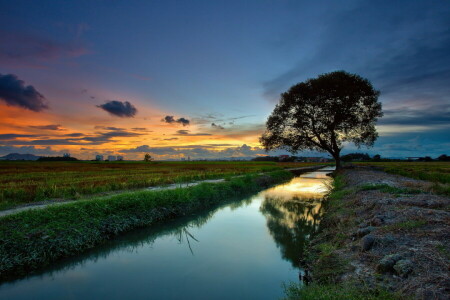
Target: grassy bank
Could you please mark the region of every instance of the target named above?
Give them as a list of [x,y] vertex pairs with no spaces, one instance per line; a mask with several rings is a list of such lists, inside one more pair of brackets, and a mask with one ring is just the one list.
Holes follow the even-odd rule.
[[211,207],[216,204],[234,197],[240,197],[254,193],[275,183],[287,180],[292,177],[291,173],[284,171],[278,171],[260,175],[249,175],[232,179],[223,183],[211,184],[206,183],[190,188],[171,190],[139,192],[131,192],[113,196],[93,199],[86,201],[81,200],[73,203],[24,212],[14,215],[7,216],[0,219],[0,278],[4,279],[10,276],[20,274],[27,274],[32,270],[45,266],[61,258],[71,256],[93,247],[118,234],[137,227],[147,226],[153,223],[183,215]]
[[369,162],[365,163],[357,163],[358,165],[369,166],[373,166],[381,168],[386,172],[403,176],[432,182],[434,184],[430,187],[430,191],[439,194],[450,196],[450,162]]
[[311,272],[313,283],[308,285],[292,284],[285,287],[286,296],[286,300],[300,299],[305,300],[384,300],[404,299],[400,296],[376,286],[368,286],[361,282],[341,282],[340,277],[347,272],[353,269],[350,262],[338,255],[339,250],[343,247],[346,242],[347,235],[351,232],[355,226],[356,212],[355,207],[350,203],[343,203],[343,198],[355,192],[354,188],[346,186],[342,175],[337,175],[334,180],[331,192],[328,194],[324,203],[325,213],[321,221],[320,228],[320,232],[311,242],[305,255],[306,268]]

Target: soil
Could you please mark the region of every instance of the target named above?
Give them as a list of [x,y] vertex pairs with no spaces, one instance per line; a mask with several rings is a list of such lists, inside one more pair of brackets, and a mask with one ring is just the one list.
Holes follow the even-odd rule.
[[[344,241],[340,241],[334,254],[350,265],[349,270],[340,275],[338,282],[362,282],[369,286],[380,286],[407,296],[406,299],[450,299],[450,198],[429,193],[430,182],[412,179],[368,168],[358,167],[353,169],[344,170],[342,174],[349,192],[341,199],[344,209],[334,214],[334,222],[345,223],[348,232],[344,232]],[[323,242],[338,232],[330,226],[313,243]],[[378,185],[379,188],[368,189],[368,185]],[[387,191],[383,186],[393,187]]]

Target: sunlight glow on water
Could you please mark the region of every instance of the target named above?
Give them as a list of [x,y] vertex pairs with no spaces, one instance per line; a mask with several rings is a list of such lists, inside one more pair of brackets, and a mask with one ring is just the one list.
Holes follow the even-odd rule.
[[321,199],[326,191],[327,182],[331,180],[324,172],[312,172],[296,178],[289,182],[263,191],[252,197],[226,204],[211,210],[125,234],[80,256],[60,262],[27,278],[0,284],[0,299],[273,299],[277,299],[283,296],[282,282],[298,281],[298,264],[306,239],[317,230],[322,212]]

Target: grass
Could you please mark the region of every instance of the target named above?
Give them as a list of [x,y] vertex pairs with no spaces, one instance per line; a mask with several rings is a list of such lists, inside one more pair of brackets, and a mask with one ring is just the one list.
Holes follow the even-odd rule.
[[424,220],[406,220],[408,221],[400,222],[384,226],[383,230],[390,231],[405,230],[409,230],[421,227],[427,224],[428,223]]
[[171,190],[130,192],[116,195],[49,207],[42,209],[30,210],[0,218],[0,279],[12,275],[27,274],[32,270],[49,264],[61,258],[74,255],[93,247],[118,234],[137,227],[147,226],[159,221],[202,210],[234,197],[241,197],[268,187],[272,184],[290,179],[292,174],[286,171],[278,171],[260,175],[250,175],[234,178],[226,182],[213,184],[204,183],[194,187]]
[[365,162],[356,164],[373,166],[381,168],[386,172],[412,178],[433,182],[432,191],[439,194],[450,196],[450,162]]
[[406,194],[418,194],[423,193],[423,191],[418,189],[413,189],[405,188],[395,187],[385,184],[368,184],[360,186],[357,188],[362,191],[367,190],[378,190],[382,192],[389,193],[397,195]]
[[248,162],[153,162],[149,163],[141,162],[45,162],[13,161],[0,161],[0,210],[10,208],[17,205],[57,198],[66,198],[75,199],[104,192],[119,190],[127,190],[166,184],[228,177],[245,174],[272,171],[295,166],[299,167],[315,165],[311,163],[300,163]]
[[370,288],[356,284],[318,284],[314,283],[309,285],[303,286],[303,287],[297,284],[291,284],[285,287],[286,296],[285,300],[292,300],[296,299],[307,300],[394,300],[405,299],[398,295],[380,288]]
[[[387,291],[380,288],[369,288],[358,282],[348,282],[344,283],[340,282],[340,277],[349,271],[353,268],[347,260],[338,253],[340,248],[347,242],[348,236],[354,226],[356,215],[355,211],[351,204],[342,200],[358,190],[347,187],[342,175],[337,175],[334,180],[329,193],[324,204],[326,212],[320,224],[321,231],[307,250],[306,257],[314,282],[308,285],[291,284],[285,287],[286,300],[298,299],[305,300],[345,300],[377,300],[402,299],[401,296]],[[386,187],[371,187],[365,189],[382,188]]]

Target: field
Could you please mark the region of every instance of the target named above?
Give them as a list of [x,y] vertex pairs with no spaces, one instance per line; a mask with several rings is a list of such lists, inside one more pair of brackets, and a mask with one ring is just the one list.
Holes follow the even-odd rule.
[[439,194],[450,195],[450,162],[362,162],[356,164],[361,165],[368,165],[382,168],[384,171],[392,174],[396,174],[417,179],[433,182],[432,191]]
[[27,203],[59,198],[78,198],[89,195],[118,190],[125,190],[148,187],[157,185],[227,177],[249,173],[273,171],[289,167],[299,167],[315,165],[312,163],[289,163],[259,162],[152,162],[148,163],[142,162],[43,162],[1,161],[0,166],[0,210]]

